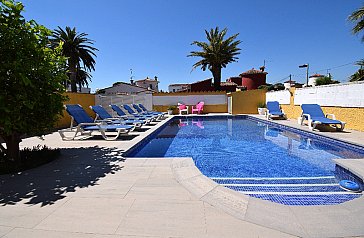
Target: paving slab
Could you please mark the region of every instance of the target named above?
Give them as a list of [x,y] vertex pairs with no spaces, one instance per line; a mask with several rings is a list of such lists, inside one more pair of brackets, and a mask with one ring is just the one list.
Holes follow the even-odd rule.
[[203,237],[206,231],[205,227],[204,206],[202,202],[198,201],[180,201],[176,202],[168,199],[164,200],[160,199],[155,201],[145,200],[136,200],[132,207],[130,209],[125,219],[119,227],[116,233],[119,234],[125,234],[137,236],[144,235],[153,235],[167,237]]
[[71,198],[69,201],[50,215],[34,228],[37,229],[59,231],[61,231],[91,233],[108,234],[114,234],[123,218],[134,201],[135,200],[129,199],[103,198]]
[[243,221],[232,216],[219,209],[217,209],[210,204],[204,203],[205,207],[206,223],[207,229],[207,233],[206,237],[212,237],[221,238],[219,237],[242,238],[244,237],[249,238],[253,237],[282,238],[290,238],[297,237],[275,230],[264,227],[248,222]]
[[302,237],[307,237],[308,235],[303,227],[300,222],[291,210],[289,206],[278,204],[272,202],[266,201],[251,197],[249,200],[248,207],[245,216],[244,220],[270,228],[284,232],[289,234],[296,235]]
[[[4,238],[17,238],[21,237],[34,238],[84,238],[131,238],[130,236],[114,235],[106,235],[100,234],[86,233],[74,232],[54,231],[42,230],[32,229],[16,228],[4,236]],[[154,238],[150,236],[149,236],[147,237],[152,238]],[[142,238],[144,237],[142,236],[138,236]],[[154,237],[155,238],[160,238],[158,237]]]
[[5,226],[0,226],[0,237],[4,237],[4,235],[8,234],[10,232],[14,229],[13,227]]

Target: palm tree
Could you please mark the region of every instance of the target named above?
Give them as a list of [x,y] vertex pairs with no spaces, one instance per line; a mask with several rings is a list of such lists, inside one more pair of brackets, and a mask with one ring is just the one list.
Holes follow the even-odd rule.
[[215,90],[219,90],[221,81],[221,69],[226,67],[228,63],[236,62],[238,58],[236,55],[240,54],[238,46],[241,42],[240,40],[235,40],[240,33],[235,34],[224,40],[224,38],[227,32],[227,27],[220,32],[218,27],[214,28],[209,31],[205,30],[205,32],[208,42],[203,42],[195,41],[190,45],[196,45],[202,49],[202,51],[192,51],[187,57],[194,56],[201,57],[202,59],[193,65],[193,69],[200,67],[204,71],[208,68],[212,73],[214,80],[214,84]]
[[99,50],[92,46],[94,41],[87,38],[88,34],[84,33],[78,33],[75,28],[71,29],[68,25],[64,30],[59,27],[54,31],[53,36],[51,40],[52,47],[55,47],[63,43],[62,52],[64,56],[68,57],[68,65],[70,78],[71,88],[71,92],[77,92],[77,70],[82,68],[90,71],[95,69],[95,65],[96,63],[94,58],[96,55],[94,51],[98,51]]
[[[351,14],[348,19],[354,23],[355,25],[352,30],[353,34],[357,34],[362,31],[363,31],[364,27],[364,6],[362,6]],[[364,43],[364,37],[363,35],[362,40]]]
[[349,81],[351,82],[358,81],[364,81],[364,59],[361,60],[356,63],[359,67],[360,65],[360,69],[352,75],[349,77]]
[[84,70],[80,69],[77,69],[77,83],[79,86],[79,91],[81,91],[82,86],[84,86],[88,87],[88,80],[90,80],[91,82],[92,75],[88,72]]

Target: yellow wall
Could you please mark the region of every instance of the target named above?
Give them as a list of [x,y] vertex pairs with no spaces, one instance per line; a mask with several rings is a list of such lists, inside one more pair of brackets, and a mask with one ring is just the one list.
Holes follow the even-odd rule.
[[[358,108],[336,107],[329,107],[321,106],[322,109],[325,114],[334,114],[336,117],[336,119],[346,122],[346,128],[348,129],[352,129],[360,131],[364,131],[364,108]],[[281,105],[281,107],[284,111],[289,119],[297,119],[301,114],[301,107],[298,105],[294,105],[294,93],[295,89],[294,88],[290,90],[291,94],[291,96],[290,105]]]
[[232,114],[257,114],[258,103],[263,102],[263,104],[266,100],[266,90],[250,90],[246,91],[240,91],[229,94],[230,97],[232,97]]
[[[95,95],[93,94],[70,93],[65,93],[67,94],[65,95],[69,97],[69,100],[63,103],[66,104],[80,104],[91,117],[94,118],[95,116],[94,112],[88,107],[95,104]],[[56,128],[63,128],[68,127],[70,126],[71,118],[68,113],[64,110],[63,112],[63,116],[58,122],[57,121]]]

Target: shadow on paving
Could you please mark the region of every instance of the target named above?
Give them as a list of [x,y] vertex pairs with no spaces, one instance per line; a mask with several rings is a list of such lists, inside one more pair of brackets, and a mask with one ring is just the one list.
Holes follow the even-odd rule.
[[0,175],[0,206],[14,205],[20,202],[33,205],[40,204],[43,206],[52,204],[56,201],[64,198],[66,193],[75,192],[76,188],[83,188],[96,185],[97,181],[109,174],[115,173],[123,168],[120,164],[124,159],[120,156],[124,151],[114,148],[101,148],[97,147],[61,149],[61,158],[37,168],[21,172],[16,174]]

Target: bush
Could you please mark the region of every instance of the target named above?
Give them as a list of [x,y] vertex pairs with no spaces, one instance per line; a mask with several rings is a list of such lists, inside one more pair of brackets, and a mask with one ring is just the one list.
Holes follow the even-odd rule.
[[334,80],[333,80],[329,77],[325,77],[327,76],[319,78],[316,81],[316,86],[325,85],[333,84],[337,84],[341,82]]
[[173,110],[177,109],[177,107],[173,105],[170,106],[166,109],[169,110]]
[[52,149],[48,147],[39,145],[32,148],[25,148],[20,151],[20,155],[21,165],[20,167],[17,166],[5,156],[0,154],[0,174],[4,174],[18,172],[26,170],[37,167],[44,164],[48,163],[56,159],[60,156],[60,149]]
[[266,108],[266,103],[264,102],[259,102],[257,105],[258,108]]

